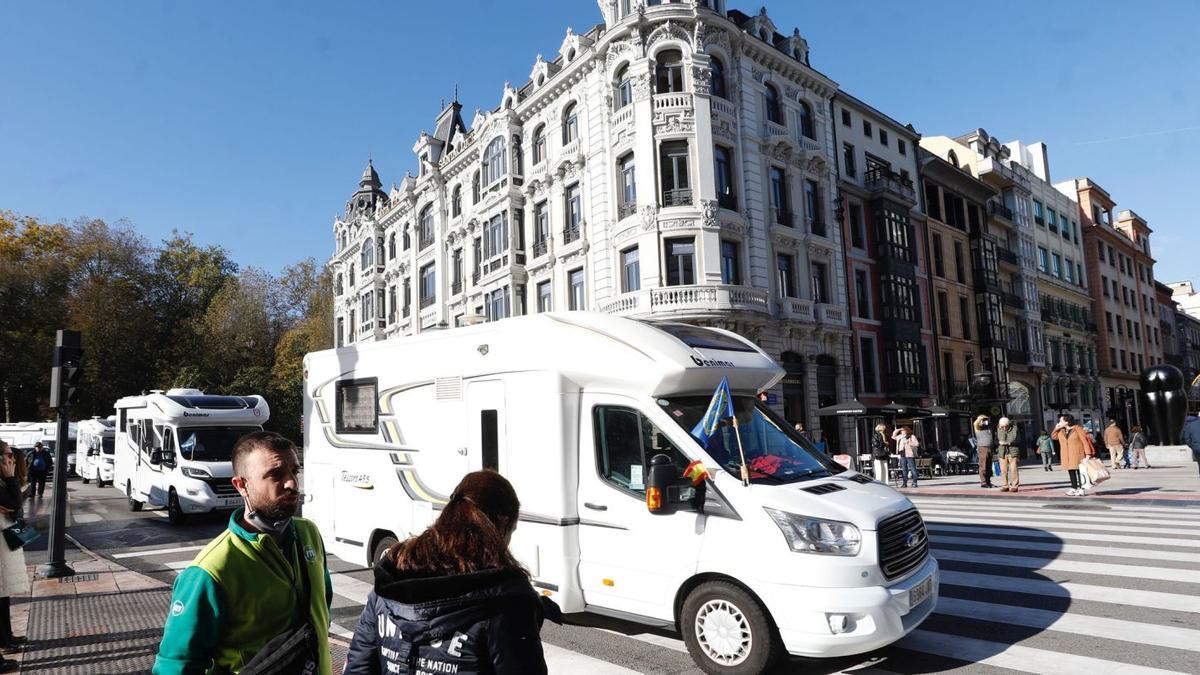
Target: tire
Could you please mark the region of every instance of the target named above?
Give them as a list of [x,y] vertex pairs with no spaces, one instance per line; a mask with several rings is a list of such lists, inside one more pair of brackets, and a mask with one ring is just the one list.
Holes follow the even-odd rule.
[[177,526],[186,524],[187,520],[187,516],[180,505],[176,490],[172,487],[169,492],[167,505],[168,519],[171,524]]
[[683,604],[680,620],[684,641],[693,660],[703,671],[712,675],[753,675],[765,672],[782,656],[783,646],[769,615],[759,602],[743,589],[729,582],[715,581],[701,584],[690,593]]
[[90,479],[89,478],[83,477],[81,475],[81,480],[83,484],[88,484],[90,483]]
[[392,533],[385,533],[377,539],[376,543],[372,551],[372,554],[368,562],[368,567],[373,567],[375,563],[381,559],[386,551],[399,541]]
[[133,512],[138,512],[142,510],[143,506],[143,502],[134,499],[132,490],[131,481],[127,481],[126,490],[128,501],[129,510]]

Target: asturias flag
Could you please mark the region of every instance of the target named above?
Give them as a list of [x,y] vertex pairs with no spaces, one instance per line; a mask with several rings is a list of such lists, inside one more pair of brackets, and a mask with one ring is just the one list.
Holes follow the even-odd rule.
[[708,439],[717,431],[721,418],[734,417],[734,411],[732,403],[732,397],[727,380],[724,376],[715,391],[705,414],[690,432],[700,443],[701,447],[706,446]]

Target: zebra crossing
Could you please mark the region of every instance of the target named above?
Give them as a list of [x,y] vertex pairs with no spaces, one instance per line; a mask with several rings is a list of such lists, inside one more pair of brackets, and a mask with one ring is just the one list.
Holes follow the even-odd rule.
[[[925,520],[932,552],[942,566],[938,609],[923,625],[897,644],[870,654],[823,664],[822,672],[991,672],[996,668],[1025,673],[1135,674],[1200,673],[1200,507],[1141,507],[1134,503],[1111,504],[1093,501],[986,497],[911,497]],[[595,625],[547,626],[543,636],[552,673],[698,673],[678,635],[603,621]],[[330,558],[334,597],[332,633],[349,638],[371,588],[371,572]],[[204,542],[182,542],[173,545],[123,551],[110,556],[141,571],[171,576],[188,564]],[[796,659],[780,666],[779,673],[810,671],[813,663]]]

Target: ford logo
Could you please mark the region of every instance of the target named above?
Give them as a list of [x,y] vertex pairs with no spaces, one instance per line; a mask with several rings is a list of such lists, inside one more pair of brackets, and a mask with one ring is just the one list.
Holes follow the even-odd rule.
[[919,545],[920,542],[920,538],[918,534],[910,532],[905,536],[904,543],[907,548],[913,548]]

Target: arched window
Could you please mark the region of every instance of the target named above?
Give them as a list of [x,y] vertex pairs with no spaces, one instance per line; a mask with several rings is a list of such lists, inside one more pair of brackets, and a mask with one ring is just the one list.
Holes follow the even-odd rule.
[[678,50],[666,50],[659,53],[656,58],[656,93],[663,93],[680,92],[684,91],[683,70],[683,62],[682,53]]
[[723,98],[727,98],[727,92],[725,82],[724,66],[720,59],[713,55],[710,59],[710,95],[717,96]]
[[372,239],[367,239],[363,244],[360,253],[360,266],[364,271],[373,264],[373,253],[374,251]]
[[476,171],[473,175],[472,182],[472,203],[475,204],[479,202],[481,193],[480,188],[480,172]]
[[432,245],[434,240],[434,234],[433,211],[431,205],[427,205],[421,212],[418,226],[419,250],[422,250]]
[[537,127],[533,135],[532,161],[535,166],[545,160],[546,156],[545,125],[544,124]]
[[802,135],[807,138],[815,140],[815,127],[812,110],[808,103],[804,101],[800,101],[800,113],[799,117],[801,130]]
[[403,226],[402,237],[402,244],[403,250],[408,251],[411,247],[411,238],[409,226],[407,223]]
[[765,113],[768,121],[778,124],[783,124],[778,91],[772,84],[765,85],[764,100]]
[[338,273],[335,278],[335,291],[336,295],[340,296],[344,293],[344,289],[343,276],[341,273]]
[[575,103],[570,103],[564,110],[562,124],[562,141],[564,145],[574,142],[578,139],[578,118],[577,107]]
[[452,195],[452,215],[456,217],[461,215],[462,207],[462,194],[461,185],[456,185],[453,190]]
[[523,158],[522,139],[520,135],[513,135],[511,140],[512,144],[512,172],[517,176],[523,176]]
[[389,235],[388,244],[388,259],[390,260],[395,259],[397,251],[396,246],[396,236],[394,232]]
[[489,186],[506,175],[507,171],[506,158],[506,148],[504,137],[498,136],[489,143],[484,151],[482,163],[482,186]]
[[960,167],[958,158],[956,154],[953,150],[950,150],[947,157],[947,161],[956,167]]
[[381,237],[377,239],[375,260],[376,260],[377,264],[382,265],[386,261],[385,254],[385,240]]
[[349,285],[352,290],[356,285],[355,268],[353,263],[351,263],[349,269],[349,276],[348,274]]
[[616,90],[615,94],[616,108],[620,109],[632,103],[632,79],[627,65],[619,69],[616,74]]

